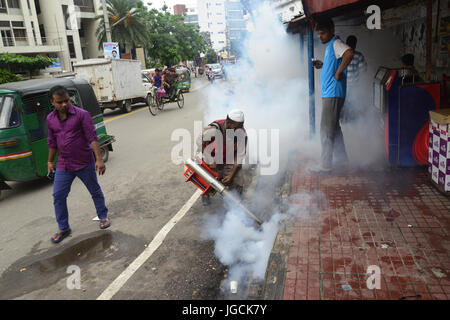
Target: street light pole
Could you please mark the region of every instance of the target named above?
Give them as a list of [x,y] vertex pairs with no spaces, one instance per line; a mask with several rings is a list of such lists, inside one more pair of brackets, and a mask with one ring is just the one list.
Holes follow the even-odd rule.
[[102,4],[103,10],[105,27],[107,42],[112,42],[111,32],[107,10],[106,0],[102,0]]

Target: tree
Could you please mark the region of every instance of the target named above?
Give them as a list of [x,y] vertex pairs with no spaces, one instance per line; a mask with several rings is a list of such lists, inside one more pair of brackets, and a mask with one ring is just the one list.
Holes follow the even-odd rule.
[[204,51],[205,47],[197,26],[183,23],[183,18],[178,15],[172,15],[167,11],[167,7],[163,7],[162,11],[151,9],[147,14],[150,27],[148,31],[149,42],[147,49],[150,56],[164,65],[171,66],[176,64],[184,60],[193,60],[200,55],[200,52]]
[[[106,0],[109,20],[111,28],[111,37],[113,42],[117,42],[122,49],[128,48],[132,48],[146,45],[148,41],[148,33],[145,31],[148,30],[148,23],[145,19],[145,14],[146,10],[141,1],[133,0]],[[104,20],[104,16],[103,14],[96,17],[99,22],[96,32],[99,49],[102,49],[104,42],[106,42],[106,33]],[[125,19],[118,23],[116,26],[112,27],[112,25],[125,17]],[[132,14],[129,13],[134,7],[137,11]]]
[[210,64],[211,63],[217,63],[218,59],[217,53],[212,48],[208,48],[205,54],[205,59],[206,63]]
[[6,70],[0,69],[0,84],[8,83],[13,82],[21,81],[21,78],[14,74]]
[[33,74],[37,70],[43,69],[53,64],[57,61],[55,58],[46,57],[39,55],[32,57],[8,53],[2,53],[0,56],[0,67],[8,70],[9,71],[14,70],[27,71],[31,80]]

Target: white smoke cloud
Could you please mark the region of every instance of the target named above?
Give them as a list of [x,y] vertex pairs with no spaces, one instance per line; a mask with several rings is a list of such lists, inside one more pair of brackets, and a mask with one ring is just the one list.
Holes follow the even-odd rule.
[[[245,112],[245,128],[255,130],[279,130],[279,141],[268,141],[268,143],[279,143],[279,154],[271,154],[279,163],[278,177],[283,178],[287,166],[288,154],[294,150],[301,150],[306,154],[318,157],[320,150],[319,143],[309,140],[309,111],[306,75],[301,64],[299,40],[298,35],[289,35],[269,4],[263,4],[258,8],[253,22],[254,28],[245,42],[241,51],[244,55],[237,64],[227,69],[228,80],[216,82],[202,91],[207,102],[207,107],[204,114],[204,123],[210,123],[214,120],[224,118],[231,109],[239,108]],[[282,219],[303,216],[307,217],[301,205],[291,205],[288,214],[279,212],[279,208],[275,208],[268,221],[264,222],[260,229],[256,229],[251,218],[234,204],[226,201],[229,209],[225,216],[221,218],[214,215],[208,216],[203,238],[215,240],[215,253],[222,263],[229,267],[228,286],[230,281],[246,282],[251,278],[263,281],[271,250]],[[252,203],[258,209],[258,203],[266,204],[275,192],[275,185],[255,192],[252,196]],[[248,154],[251,163],[261,162],[261,155],[250,152],[259,148],[259,135],[249,135]],[[303,200],[309,199],[309,195],[303,195]],[[258,216],[260,212],[253,212]]]

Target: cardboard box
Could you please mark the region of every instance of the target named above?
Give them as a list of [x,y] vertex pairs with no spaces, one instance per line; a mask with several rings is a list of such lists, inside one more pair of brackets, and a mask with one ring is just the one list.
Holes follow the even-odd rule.
[[439,124],[443,125],[447,125],[450,124],[450,109],[439,109],[441,110],[430,111],[430,115],[431,119],[432,120]]
[[440,190],[446,193],[450,193],[450,137],[449,128],[450,126],[439,124],[433,119],[430,123],[429,152],[428,162],[429,166],[428,170],[429,172],[430,178]]

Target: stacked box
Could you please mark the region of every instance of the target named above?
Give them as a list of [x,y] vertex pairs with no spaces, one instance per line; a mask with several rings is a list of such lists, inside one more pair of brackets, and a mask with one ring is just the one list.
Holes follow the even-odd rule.
[[443,192],[450,192],[450,124],[441,124],[432,119],[431,120],[430,124],[429,147],[429,157],[428,161],[429,165],[429,173],[431,178]]

